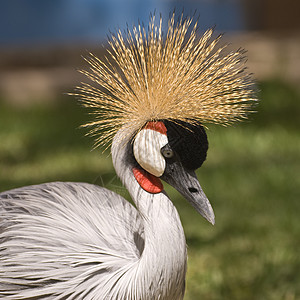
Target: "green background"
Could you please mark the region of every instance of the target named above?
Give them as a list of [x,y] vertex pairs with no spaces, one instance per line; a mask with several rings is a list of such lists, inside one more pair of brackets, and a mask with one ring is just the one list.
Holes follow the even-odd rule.
[[[300,222],[299,218],[300,206],[300,140],[299,136],[300,120],[300,92],[282,81],[270,80],[258,84],[260,102],[257,108],[257,113],[251,115],[250,120],[227,128],[210,125],[208,132],[210,146],[207,160],[197,173],[202,187],[213,205],[216,217],[216,225],[212,226],[193,210],[179,194],[168,186],[167,190],[179,211],[185,231],[188,245],[187,300],[210,299],[300,299]],[[22,186],[51,181],[82,181],[102,185],[129,197],[115,175],[108,152],[102,154],[100,149],[92,150],[93,140],[84,136],[86,131],[78,127],[89,119],[87,110],[81,107],[72,97],[64,96],[53,102],[17,107],[0,100],[0,191]]]

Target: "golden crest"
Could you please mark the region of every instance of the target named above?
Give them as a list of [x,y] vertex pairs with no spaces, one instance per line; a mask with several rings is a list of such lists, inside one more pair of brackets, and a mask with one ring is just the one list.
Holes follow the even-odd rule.
[[181,18],[176,23],[173,15],[169,21],[167,33],[164,38],[162,31],[162,18],[157,23],[153,15],[150,20],[148,30],[140,26],[134,28],[123,35],[120,30],[109,40],[110,49],[107,50],[107,56],[102,60],[91,54],[86,60],[90,66],[89,71],[80,71],[96,84],[84,84],[77,89],[77,93],[84,105],[93,109],[96,120],[84,126],[91,127],[91,134],[96,135],[96,145],[104,145],[109,146],[116,132],[123,127],[125,132],[138,132],[148,121],[167,120],[178,120],[191,123],[198,122],[202,124],[215,123],[227,126],[237,120],[245,119],[253,104],[257,100],[253,88],[253,82],[245,67],[244,51],[240,49],[234,52],[225,51],[226,46],[218,47],[221,36],[212,39],[213,30],[209,29],[201,37],[197,36],[198,23],[189,18]]

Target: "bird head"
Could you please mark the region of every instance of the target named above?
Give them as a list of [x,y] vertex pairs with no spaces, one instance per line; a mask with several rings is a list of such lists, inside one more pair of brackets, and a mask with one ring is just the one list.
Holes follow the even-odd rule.
[[138,165],[134,169],[134,175],[142,188],[151,193],[157,193],[161,192],[163,188],[160,182],[159,178],[167,182],[181,193],[203,217],[214,225],[214,213],[209,201],[203,191],[194,171],[201,166],[206,158],[208,148],[208,144],[206,132],[201,124],[191,124],[179,121],[173,122],[166,120],[161,121],[150,122],[136,135],[132,145],[133,147],[133,154]]
[[178,189],[207,220],[214,224],[214,216],[210,204],[202,190],[194,171],[201,166],[205,159],[208,146],[207,139],[203,124],[213,123],[226,126],[236,121],[246,119],[257,99],[251,76],[245,67],[244,50],[226,51],[226,45],[218,47],[221,36],[212,39],[213,29],[208,29],[200,38],[197,33],[198,23],[191,18],[180,18],[176,23],[175,14],[169,19],[166,35],[162,32],[162,17],[158,23],[152,15],[147,29],[140,25],[123,33],[119,29],[108,41],[110,46],[105,57],[101,59],[92,54],[86,59],[91,69],[82,71],[94,84],[82,84],[75,95],[79,96],[84,106],[92,108],[95,119],[84,126],[91,128],[90,133],[97,136],[95,145],[109,147],[113,139],[118,143],[114,138],[121,131],[123,140],[132,141],[132,150],[137,166],[133,171],[136,179],[145,190],[153,193],[162,191],[161,178]]

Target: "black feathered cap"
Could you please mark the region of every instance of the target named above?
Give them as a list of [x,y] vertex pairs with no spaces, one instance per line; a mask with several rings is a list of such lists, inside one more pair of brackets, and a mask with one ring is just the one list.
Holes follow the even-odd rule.
[[171,148],[178,156],[182,164],[186,169],[191,170],[195,170],[201,166],[205,160],[207,155],[208,146],[208,142],[207,137],[205,130],[201,124],[192,125],[192,124],[181,121],[171,122],[173,121],[163,120],[164,123],[167,129],[167,135],[169,144]]

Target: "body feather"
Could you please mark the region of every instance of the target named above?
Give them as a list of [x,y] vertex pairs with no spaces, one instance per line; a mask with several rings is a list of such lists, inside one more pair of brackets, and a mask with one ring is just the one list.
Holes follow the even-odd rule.
[[[84,183],[67,183],[58,182],[26,187],[0,194],[0,217],[1,221],[0,248],[0,295],[6,299],[28,299],[33,295],[41,298],[46,296],[50,299],[55,299],[55,295],[66,296],[71,295],[86,299],[94,299],[92,290],[96,288],[109,289],[106,285],[110,285],[114,280],[109,281],[105,284],[105,279],[108,275],[118,278],[121,269],[126,270],[126,266],[131,265],[138,261],[144,247],[143,230],[143,225],[136,209],[127,201],[120,196],[106,189]],[[91,296],[84,298],[84,293]],[[19,295],[14,292],[20,290]]]

